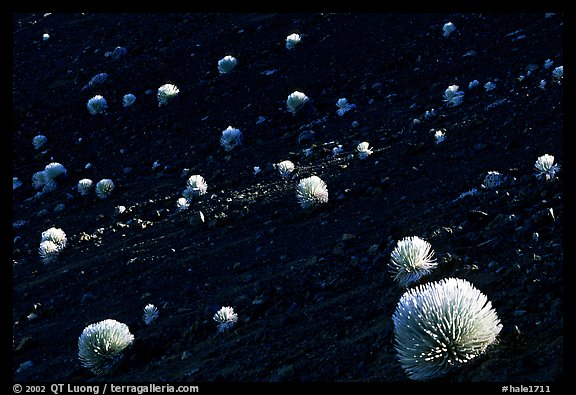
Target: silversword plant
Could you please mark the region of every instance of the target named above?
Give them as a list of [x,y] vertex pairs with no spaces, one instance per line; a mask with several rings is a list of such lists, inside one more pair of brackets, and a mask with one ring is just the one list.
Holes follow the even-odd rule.
[[58,256],[62,250],[66,247],[67,243],[67,238],[65,233],[62,229],[58,228],[52,227],[41,233],[41,237],[40,244],[38,251],[40,257],[44,264],[48,264],[54,261]]
[[436,145],[444,141],[445,139],[445,133],[441,130],[436,130],[434,136]]
[[288,160],[286,160],[274,165],[280,174],[280,176],[285,178],[287,177],[294,171],[295,167],[294,163]]
[[37,150],[39,149],[46,144],[47,140],[47,137],[43,135],[38,135],[34,137],[32,143],[35,149]]
[[304,210],[328,202],[328,191],[326,183],[316,175],[302,179],[299,182],[296,189],[296,195],[299,203]]
[[289,50],[293,50],[297,44],[299,44],[301,41],[301,37],[300,35],[296,33],[292,33],[286,37],[286,48]]
[[231,72],[236,66],[238,62],[236,58],[230,55],[228,55],[218,61],[218,70],[220,74],[227,74]]
[[134,340],[134,336],[131,334],[127,325],[112,319],[107,319],[87,326],[83,331],[78,340],[78,356],[82,366],[90,370],[97,375],[106,375],[111,374],[116,369],[123,358],[123,352]]
[[49,177],[45,171],[40,171],[33,174],[32,179],[32,185],[34,189],[42,189],[41,193],[48,193],[56,188],[56,183],[53,179]]
[[541,179],[545,179],[547,181],[551,181],[555,179],[557,173],[560,169],[561,166],[558,164],[554,164],[554,155],[545,154],[537,158],[534,167],[537,171],[535,174],[537,178]]
[[86,195],[90,192],[93,187],[93,183],[92,180],[88,179],[80,179],[77,185],[77,188],[78,192],[82,195]]
[[108,79],[108,74],[106,73],[100,73],[96,75],[81,89],[83,90],[87,89],[96,85],[102,84],[104,82]]
[[144,307],[143,320],[146,325],[150,325],[153,321],[157,319],[159,315],[159,310],[152,304],[148,304]]
[[163,84],[160,88],[159,86],[157,93],[158,107],[165,106],[171,101],[179,94],[179,90],[177,86],[173,84]]
[[459,90],[459,86],[455,85],[451,85],[445,90],[444,95],[444,100],[448,106],[457,106],[461,104],[463,100],[464,94],[465,93]]
[[373,153],[371,146],[370,148],[368,142],[362,142],[357,145],[356,149],[358,157],[358,158],[363,160]]
[[553,79],[559,83],[561,83],[561,82],[563,78],[563,66],[559,66],[555,68],[552,73]]
[[489,171],[485,177],[482,186],[487,189],[494,189],[500,186],[504,183],[505,179],[505,177],[500,173],[496,171]]
[[178,211],[182,211],[188,209],[190,205],[190,200],[185,197],[182,197],[177,199],[176,204]]
[[456,26],[451,22],[447,22],[447,23],[443,25],[443,35],[444,37],[448,37],[451,34],[456,30]]
[[347,112],[355,108],[357,106],[354,104],[349,104],[346,98],[341,98],[337,101],[336,106],[338,107],[337,114],[340,116],[342,116]]
[[59,228],[52,227],[41,233],[41,241],[50,241],[54,243],[57,247],[60,252],[66,247],[67,243],[67,238],[65,232]]
[[183,192],[183,196],[188,200],[191,200],[199,197],[207,193],[207,184],[204,178],[200,175],[193,175],[188,178],[186,183],[187,189]]
[[87,108],[91,115],[102,114],[107,107],[107,103],[104,97],[100,95],[96,95],[87,101]]
[[455,278],[449,278],[432,283],[427,283],[408,290],[402,296],[393,315],[395,346],[400,364],[410,378],[414,380],[426,380],[441,376],[484,353],[488,347],[495,342],[502,328],[496,312],[487,297],[466,280]]
[[496,88],[496,84],[490,81],[484,85],[484,89],[487,91],[490,91],[495,89]]
[[136,96],[130,93],[123,96],[123,107],[128,107],[133,105],[136,99]]
[[468,86],[468,89],[471,90],[476,87],[480,84],[478,80],[474,80],[470,82]]
[[286,102],[287,110],[294,115],[309,101],[309,98],[303,93],[299,91],[295,91],[289,95]]
[[237,146],[242,144],[243,136],[242,132],[238,129],[231,126],[228,126],[222,133],[220,140],[220,142],[225,151],[230,151]]
[[547,70],[551,68],[554,62],[550,59],[546,59],[548,60],[545,60],[543,67]]
[[219,311],[214,314],[213,319],[215,321],[218,323],[218,328],[219,332],[223,332],[230,329],[237,323],[238,319],[238,315],[234,311],[233,307],[225,306],[227,307],[222,307]]
[[95,190],[97,197],[101,199],[105,199],[109,197],[115,186],[112,180],[110,179],[101,179],[96,185]]
[[406,237],[399,241],[390,256],[389,269],[392,274],[394,279],[401,287],[407,287],[429,273],[438,265],[433,257],[434,253],[431,247],[430,243],[416,236],[411,237]]
[[13,177],[13,190],[14,190],[22,186],[22,182],[17,178],[19,177]]
[[44,264],[48,264],[54,261],[58,256],[60,252],[58,246],[53,241],[45,240],[46,241],[41,241],[39,246],[38,251],[40,258]]
[[56,178],[62,175],[67,175],[67,171],[65,167],[61,164],[57,162],[52,162],[45,166],[44,173],[45,171],[46,176],[52,179]]

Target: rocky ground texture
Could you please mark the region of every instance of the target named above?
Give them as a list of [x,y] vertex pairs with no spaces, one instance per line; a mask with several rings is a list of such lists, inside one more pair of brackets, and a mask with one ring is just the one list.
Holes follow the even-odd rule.
[[[13,374],[14,381],[90,382],[95,381],[242,382],[301,381],[410,382],[395,354],[392,314],[404,290],[393,281],[388,269],[390,253],[400,238],[416,235],[430,242],[439,266],[421,282],[453,277],[467,279],[490,299],[503,325],[498,342],[479,357],[435,382],[553,382],[563,378],[563,257],[564,179],[562,169],[551,183],[536,178],[534,164],[538,157],[550,153],[563,166],[563,85],[551,73],[563,60],[561,14],[534,14],[135,14],[14,14],[12,172],[22,183],[12,196]],[[135,337],[118,369],[109,377],[95,376],[78,361],[78,338],[88,324],[111,318],[127,324]],[[330,201],[314,210],[302,210],[294,192],[299,179],[316,174],[327,183]],[[62,228],[69,242],[54,262],[44,264],[38,254],[41,233],[51,227]],[[68,169],[53,191],[38,196],[31,177],[53,161]],[[209,192],[183,212],[175,208],[191,174],[203,175]],[[114,180],[115,188],[107,199],[80,195],[75,187],[81,178]],[[211,316],[222,306],[232,306],[240,318],[234,328],[221,334]],[[315,109],[293,115],[286,110],[286,96],[298,89],[312,99]],[[230,125],[244,133],[243,144],[228,152],[220,146],[220,133]],[[175,84],[181,93],[166,106],[159,107],[155,91],[165,83]],[[442,96],[449,85],[458,85],[465,94],[461,106],[446,106]],[[109,106],[104,114],[91,115],[85,104],[97,94],[104,96]],[[239,59],[231,74],[219,74],[216,62],[228,54]],[[290,159],[297,167],[291,178],[281,178],[273,164]],[[150,325],[143,324],[142,311],[149,302],[158,307],[161,315]],[[489,170],[503,174],[503,183],[493,189],[481,187]],[[355,153],[357,143],[368,141],[374,153],[362,161]],[[357,107],[341,116],[335,102],[344,97]],[[303,36],[293,51],[285,48],[285,39],[292,32]],[[108,73],[107,81],[84,88],[97,73]],[[122,107],[122,97],[131,92],[138,98],[132,107]],[[31,140],[40,133],[49,140],[37,150]],[[457,29],[446,38],[441,27],[451,21]],[[122,46],[127,52],[118,57],[104,55]],[[446,140],[436,144],[435,131],[444,131]],[[497,86],[491,91],[483,87],[489,80]],[[481,85],[468,89],[474,79]]]

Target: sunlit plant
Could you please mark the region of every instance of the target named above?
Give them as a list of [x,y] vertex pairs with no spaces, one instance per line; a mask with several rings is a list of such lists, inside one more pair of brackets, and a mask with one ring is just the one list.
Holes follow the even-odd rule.
[[223,332],[230,329],[237,323],[238,319],[238,315],[234,311],[233,307],[225,306],[227,307],[222,307],[219,311],[214,314],[213,319],[215,321],[218,323],[218,328],[219,332]]
[[221,145],[225,151],[230,151],[236,147],[236,146],[241,145],[243,140],[243,136],[242,132],[238,129],[231,126],[228,126],[222,133],[220,140]]
[[78,340],[78,356],[82,366],[88,369],[97,375],[106,375],[111,374],[116,369],[123,358],[123,352],[134,340],[134,336],[131,334],[127,325],[112,319],[108,319],[87,326],[83,331]]
[[87,101],[87,108],[91,115],[102,114],[107,107],[107,103],[104,97],[100,95],[96,95]]
[[44,264],[48,264],[54,261],[58,256],[60,252],[59,248],[54,242],[47,240],[40,242],[40,247],[39,245],[38,251],[40,258]]
[[200,175],[193,175],[188,178],[186,184],[187,188],[183,193],[184,198],[191,200],[206,194],[207,190],[207,184],[204,178]]
[[371,146],[370,148],[368,142],[362,142],[357,145],[356,149],[357,153],[359,159],[365,159],[370,155],[373,153]]
[[93,183],[92,180],[88,179],[80,179],[77,185],[77,191],[82,195],[88,195],[93,187]]
[[298,201],[303,209],[311,208],[328,202],[328,191],[326,183],[316,175],[302,179],[299,182],[296,189],[296,194]]
[[66,247],[67,243],[67,238],[65,232],[59,228],[52,227],[41,233],[41,241],[50,241],[54,243],[57,247],[60,252]]
[[114,182],[110,179],[103,179],[99,181],[98,182],[95,187],[95,191],[98,198],[103,199],[104,199],[108,198],[115,187]]
[[167,83],[158,88],[157,95],[158,107],[165,106],[176,97],[177,97],[179,93],[179,89],[176,85]]
[[286,47],[288,50],[292,50],[296,47],[295,46],[301,42],[301,37],[300,35],[296,33],[291,33],[293,34],[288,35],[286,39]]
[[455,31],[456,29],[455,25],[451,22],[448,22],[443,25],[443,36],[446,37],[447,37]]
[[496,341],[502,327],[496,312],[487,297],[466,280],[455,278],[448,278],[436,282],[423,284],[408,290],[402,295],[393,315],[395,346],[400,364],[411,380],[423,381],[442,376],[451,370],[467,363],[485,352],[488,347]]
[[298,91],[295,91],[289,95],[286,102],[287,108],[288,111],[295,115],[310,99],[303,93]]
[[46,176],[52,179],[56,178],[62,175],[67,175],[67,171],[65,167],[61,164],[57,162],[52,162],[45,166],[44,173],[45,171]]
[[558,164],[554,164],[554,155],[545,154],[537,158],[534,167],[537,171],[535,174],[537,178],[541,179],[545,179],[546,181],[550,181],[555,179],[557,171],[558,173],[561,166]]
[[230,55],[228,55],[218,61],[218,70],[220,74],[227,74],[231,72],[236,66],[238,62],[236,58]]
[[429,274],[432,270],[436,268],[437,264],[433,257],[434,253],[430,243],[416,236],[406,237],[398,241],[396,246],[390,255],[389,269],[392,274],[394,279],[401,287],[407,287],[419,280],[424,276]]
[[288,160],[286,160],[279,163],[275,164],[275,166],[279,173],[283,178],[287,177],[294,171],[295,167],[294,163]]
[[459,86],[455,85],[451,85],[445,90],[444,95],[444,100],[448,106],[457,106],[461,104],[463,100],[464,92],[463,92],[459,90]]
[[[190,205],[190,202],[191,198],[189,199],[185,198],[187,197],[182,197],[177,199],[176,204],[178,211],[182,211],[188,209]],[[190,194],[187,193],[188,196],[191,196],[191,192]]]
[[436,145],[444,141],[445,139],[445,133],[441,130],[436,130],[434,136]]

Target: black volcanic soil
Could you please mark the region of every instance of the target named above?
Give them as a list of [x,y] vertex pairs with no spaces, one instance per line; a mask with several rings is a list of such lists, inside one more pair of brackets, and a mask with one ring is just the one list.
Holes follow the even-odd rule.
[[[12,173],[24,183],[12,195],[13,377],[15,381],[81,382],[104,381],[233,382],[300,381],[410,382],[395,356],[392,315],[403,290],[393,280],[386,265],[398,239],[416,235],[432,243],[439,267],[420,282],[456,277],[468,280],[490,299],[503,325],[497,344],[469,363],[435,382],[553,382],[563,378],[563,171],[553,183],[535,178],[534,161],[543,154],[554,155],[557,163],[564,164],[562,84],[552,80],[552,68],[563,64],[561,14],[229,14],[14,14]],[[110,318],[127,324],[135,338],[118,370],[109,377],[97,377],[78,363],[77,339],[87,325]],[[329,202],[315,210],[302,210],[294,193],[299,179],[316,174],[328,184]],[[65,230],[69,244],[54,262],[44,265],[38,254],[41,233],[52,226]],[[31,176],[55,160],[68,169],[55,190],[36,198]],[[191,174],[203,175],[209,192],[185,211],[176,211],[176,204]],[[81,178],[112,179],[116,187],[108,199],[80,195],[75,188]],[[232,306],[240,318],[234,329],[220,334],[211,316],[222,306]],[[297,89],[312,99],[316,110],[293,115],[286,110],[286,97]],[[230,125],[244,132],[244,144],[227,153],[220,145],[220,133]],[[168,105],[159,108],[155,91],[166,82],[177,85],[181,93]],[[445,89],[455,83],[465,94],[462,105],[448,108],[442,100]],[[106,114],[90,115],[85,103],[98,93],[109,102]],[[489,170],[503,173],[506,183],[492,190],[480,187]],[[219,75],[216,62],[227,54],[238,58],[238,66],[229,74]],[[289,158],[297,167],[292,178],[282,179],[272,165]],[[150,302],[160,309],[160,317],[149,327],[142,322],[143,307]],[[368,141],[375,151],[365,161],[351,155],[360,141]],[[343,96],[358,107],[340,117],[335,103]],[[292,52],[285,48],[286,36],[297,31],[303,38]],[[104,83],[82,89],[98,72],[110,75]],[[48,137],[47,145],[36,151],[31,140],[39,133]],[[123,108],[122,97],[129,92],[138,97],[133,107]],[[442,36],[442,26],[450,20],[458,29],[448,37]],[[115,60],[104,53],[125,46],[127,54]],[[445,142],[435,144],[435,130],[445,130]],[[206,222],[190,223],[200,210]],[[344,152],[334,157],[332,149],[341,143]],[[491,92],[482,87],[490,80],[497,85]],[[551,69],[543,68],[546,58],[555,61]],[[481,85],[471,90],[467,86],[475,78]],[[428,119],[423,114],[433,108],[437,115]],[[473,188],[477,194],[459,197]],[[116,215],[117,205],[127,210]]]

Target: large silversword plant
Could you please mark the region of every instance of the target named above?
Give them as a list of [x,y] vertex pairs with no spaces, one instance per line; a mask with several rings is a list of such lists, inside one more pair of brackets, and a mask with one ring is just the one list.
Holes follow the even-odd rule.
[[496,339],[502,328],[498,317],[487,297],[466,280],[455,278],[449,278],[432,283],[427,283],[410,289],[402,295],[393,316],[395,339],[395,345],[400,363],[409,377],[414,380],[426,380],[443,375],[483,353]]

